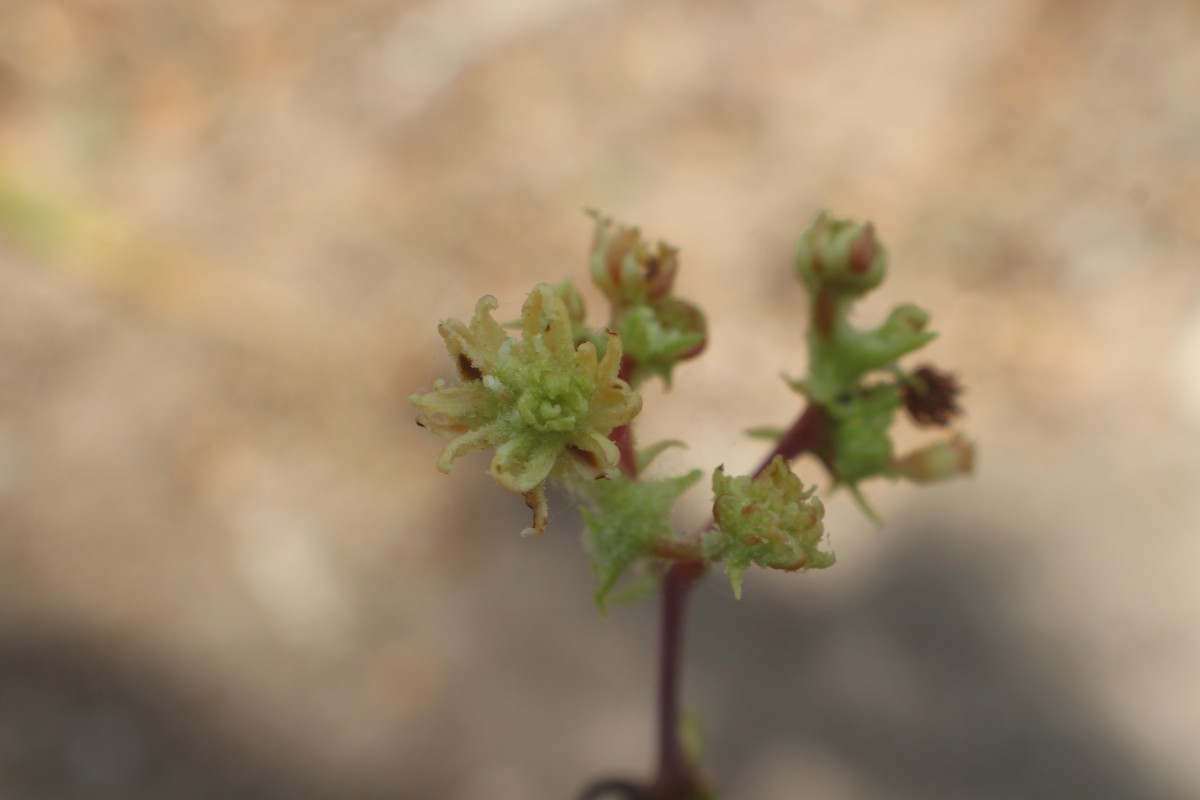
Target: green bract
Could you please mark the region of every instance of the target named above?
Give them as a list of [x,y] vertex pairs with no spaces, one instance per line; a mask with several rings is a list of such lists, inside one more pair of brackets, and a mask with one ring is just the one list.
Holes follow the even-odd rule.
[[[615,320],[614,324],[627,346],[633,362],[631,380],[636,386],[652,375],[658,375],[669,388],[671,384],[671,372],[678,362],[692,356],[698,347],[704,346],[703,316],[693,316],[689,322],[687,315],[692,307],[685,302],[672,298],[658,309],[647,306],[638,306],[628,309]],[[671,310],[680,312],[675,319],[670,315]]]
[[742,574],[751,564],[788,571],[828,567],[836,561],[833,554],[822,550],[824,506],[811,489],[805,490],[782,456],[776,456],[760,475],[752,479],[747,476],[729,477],[720,466],[713,474],[712,485],[714,496],[713,514],[717,529],[706,534],[702,549],[706,558],[723,561],[735,595],[740,599]]
[[458,370],[461,383],[451,386],[438,379],[430,393],[412,395],[409,400],[421,411],[417,423],[449,441],[438,459],[438,470],[449,472],[455,458],[474,451],[495,449],[489,472],[505,489],[522,494],[534,513],[534,523],[522,533],[543,534],[549,517],[543,486],[548,476],[593,478],[614,477],[620,453],[607,435],[617,426],[628,424],[641,409],[641,396],[618,376],[623,349],[618,335],[609,332],[602,360],[591,342],[574,345],[570,312],[550,285],[540,284],[530,293],[521,311],[521,340],[511,338],[489,313],[499,306],[492,296],[481,298],[469,325],[452,319],[439,324],[439,331]]
[[837,444],[831,455],[837,479],[852,485],[864,479],[885,473],[888,469],[893,450],[890,434],[890,429],[901,402],[900,392],[893,385],[880,384],[855,391],[849,398],[830,407]]
[[675,535],[669,518],[678,497],[703,476],[699,469],[682,476],[652,481],[636,481],[621,477],[588,485],[587,492],[595,511],[583,510],[589,546],[593,557],[593,569],[601,581],[595,595],[596,603],[603,611],[607,595],[624,571],[640,559],[651,554],[656,543],[669,541]]

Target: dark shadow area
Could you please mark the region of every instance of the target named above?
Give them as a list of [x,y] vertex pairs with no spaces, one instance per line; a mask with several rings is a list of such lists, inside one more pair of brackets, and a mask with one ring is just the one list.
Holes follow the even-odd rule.
[[56,637],[22,638],[9,633],[0,637],[0,797],[24,800],[217,800],[311,800],[340,798],[396,799],[402,795],[366,786],[348,786],[265,747],[250,731],[238,730],[235,721],[220,719],[211,699],[146,661],[119,658],[99,642]]
[[949,528],[907,532],[898,527],[887,536],[892,559],[876,580],[851,597],[832,602],[816,581],[799,579],[792,603],[784,605],[764,592],[748,591],[741,605],[713,591],[698,592],[689,657],[694,674],[690,704],[703,711],[711,770],[729,790],[746,785],[765,746],[835,756],[873,798],[931,797],[1114,800],[1183,798],[1131,756],[1079,687],[1083,666],[1057,653],[1054,645],[1019,627],[1005,611],[1004,598],[1014,590],[1015,553],[982,548],[979,536],[964,546]]

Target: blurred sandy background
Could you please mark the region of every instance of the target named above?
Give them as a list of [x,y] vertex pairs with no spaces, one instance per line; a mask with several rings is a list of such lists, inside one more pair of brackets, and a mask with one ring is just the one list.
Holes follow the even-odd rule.
[[[649,389],[642,438],[687,437],[693,448],[663,458],[663,470],[753,466],[760,450],[738,431],[791,418],[798,406],[777,375],[802,371],[803,298],[788,269],[794,237],[819,208],[875,220],[892,256],[892,280],[861,315],[868,322],[902,299],[929,307],[943,336],[929,355],[967,383],[965,429],[982,443],[976,479],[938,488],[868,487],[889,524],[875,531],[843,497],[833,497],[827,521],[840,564],[823,575],[749,574],[740,605],[718,575],[696,593],[689,633],[687,704],[703,715],[710,770],[731,800],[1190,798],[1200,790],[1200,129],[1200,5],[1192,0],[756,1],[396,0],[4,0],[0,5],[0,798],[407,798],[439,800],[565,800],[597,774],[642,775],[650,768],[654,603],[597,616],[577,518],[554,496],[550,535],[523,542],[524,505],[487,481],[481,456],[443,477],[432,466],[440,443],[415,428],[405,397],[449,372],[434,325],[491,292],[511,318],[533,283],[584,274],[592,205],[682,248],[681,292],[709,310],[711,353],[679,370],[673,396]],[[705,516],[698,491],[683,522]]]

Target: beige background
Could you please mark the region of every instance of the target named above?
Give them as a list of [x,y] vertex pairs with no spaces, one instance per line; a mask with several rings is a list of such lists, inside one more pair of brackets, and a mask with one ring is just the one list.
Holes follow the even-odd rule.
[[[641,436],[688,438],[661,466],[750,469],[759,454],[741,429],[786,421],[798,408],[777,374],[802,372],[803,297],[787,267],[796,234],[819,208],[875,220],[892,253],[892,280],[860,314],[869,322],[903,299],[929,307],[942,337],[929,354],[968,385],[966,430],[981,443],[976,478],[940,488],[868,487],[888,524],[878,532],[840,495],[831,499],[828,523],[840,563],[826,574],[749,574],[740,605],[718,575],[697,592],[689,634],[687,702],[704,717],[709,767],[728,797],[758,800],[904,798],[1183,798],[1200,796],[1200,492],[1200,6],[1190,0],[979,0],[845,1],[376,0],[5,0],[0,11],[0,795],[7,798],[372,798],[562,800],[599,773],[643,774],[650,766],[653,602],[596,615],[577,517],[554,495],[551,533],[539,542],[518,539],[526,509],[487,480],[478,456],[444,477],[432,468],[439,444],[414,427],[406,396],[450,372],[434,327],[491,292],[511,317],[533,283],[583,275],[592,205],[681,247],[680,292],[709,310],[711,352],[679,370],[673,394],[649,389]],[[704,517],[704,492],[695,493],[680,524]]]

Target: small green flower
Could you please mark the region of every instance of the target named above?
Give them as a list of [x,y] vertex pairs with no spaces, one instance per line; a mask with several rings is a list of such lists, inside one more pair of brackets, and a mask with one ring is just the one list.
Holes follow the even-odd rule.
[[618,332],[624,344],[630,382],[635,386],[656,374],[670,387],[673,368],[680,362],[696,357],[704,350],[707,338],[707,324],[703,312],[693,303],[674,296],[673,291],[679,263],[677,250],[660,240],[653,250],[643,238],[639,229],[620,225],[594,211],[589,211],[596,225],[589,262],[592,280],[610,302],[612,313],[610,327]]
[[721,466],[713,473],[714,515],[717,529],[706,536],[703,546],[706,558],[724,561],[735,596],[740,599],[742,574],[751,564],[788,571],[828,567],[836,561],[834,554],[820,549],[824,533],[823,523],[824,507],[812,488],[805,490],[782,456],[777,456],[761,474],[753,479],[747,476],[728,477]]
[[489,313],[499,306],[493,296],[481,298],[469,325],[451,318],[438,327],[462,381],[452,386],[438,379],[432,392],[412,395],[409,400],[419,409],[418,424],[448,441],[437,462],[438,470],[449,472],[455,459],[470,452],[495,449],[489,472],[507,490],[522,494],[535,515],[533,525],[522,533],[541,535],[549,519],[543,484],[548,477],[593,479],[616,476],[619,452],[607,435],[617,426],[628,424],[641,409],[641,396],[618,376],[623,349],[619,337],[609,331],[602,359],[591,342],[573,343],[571,316],[562,297],[548,284],[537,285],[522,307],[520,340],[511,338]]
[[650,304],[665,297],[671,293],[678,268],[678,250],[660,240],[653,251],[642,237],[639,228],[620,225],[590,209],[587,213],[594,219],[595,227],[589,263],[591,277],[615,308]]
[[839,293],[860,296],[880,285],[888,269],[886,249],[878,242],[872,222],[860,223],[855,221],[830,218],[826,212],[822,212],[810,226],[802,233],[796,256],[796,272],[812,293],[826,286]]

